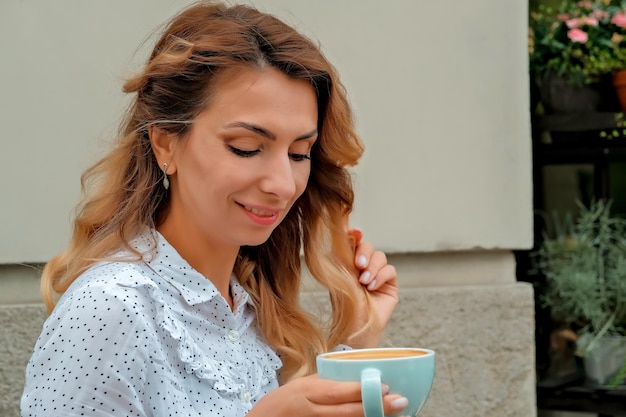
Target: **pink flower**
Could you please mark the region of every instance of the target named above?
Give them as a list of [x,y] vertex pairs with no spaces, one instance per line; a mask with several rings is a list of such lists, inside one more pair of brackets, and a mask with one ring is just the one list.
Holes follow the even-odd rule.
[[579,43],[586,43],[588,40],[588,34],[580,29],[575,28],[570,30],[569,30],[567,34],[568,38],[574,42]]
[[570,29],[579,28],[584,25],[593,26],[598,26],[598,20],[593,17],[585,16],[583,17],[570,19],[566,21],[565,22],[568,28]]
[[595,10],[591,13],[591,17],[595,18],[598,21],[602,21],[608,18],[609,17],[609,13],[607,11],[601,10]]
[[622,12],[624,13],[619,13],[615,14],[613,18],[611,19],[611,23],[612,23],[617,26],[622,28],[626,28],[626,12]]
[[557,15],[557,20],[562,21],[566,21],[570,19],[570,15],[568,14],[562,13]]
[[593,7],[593,5],[591,1],[579,1],[577,4],[579,7],[588,9],[592,9]]

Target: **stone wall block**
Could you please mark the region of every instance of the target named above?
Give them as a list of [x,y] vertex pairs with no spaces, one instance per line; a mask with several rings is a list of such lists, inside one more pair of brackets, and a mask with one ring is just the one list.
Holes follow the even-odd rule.
[[45,307],[41,304],[27,305],[0,305],[0,417],[19,417],[19,402],[23,389],[26,366],[37,338],[41,330],[47,314]]
[[[430,348],[436,351],[436,375],[432,393],[419,417],[536,417],[535,377],[534,306],[532,286],[522,283],[503,285],[409,288],[401,290],[401,300],[387,329],[384,345],[397,346],[410,346]],[[308,294],[303,301],[305,305],[324,306],[323,297],[319,294]]]

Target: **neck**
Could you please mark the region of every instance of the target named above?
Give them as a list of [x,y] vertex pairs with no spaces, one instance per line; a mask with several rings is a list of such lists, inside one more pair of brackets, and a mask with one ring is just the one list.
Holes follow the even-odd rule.
[[[197,271],[212,282],[227,302],[233,307],[233,302],[230,292],[230,282],[235,262],[239,249],[238,247],[226,247],[222,244],[207,241],[202,234],[197,232],[197,229],[181,227],[173,222],[166,219],[157,229],[187,262]],[[180,232],[184,229],[184,233]]]

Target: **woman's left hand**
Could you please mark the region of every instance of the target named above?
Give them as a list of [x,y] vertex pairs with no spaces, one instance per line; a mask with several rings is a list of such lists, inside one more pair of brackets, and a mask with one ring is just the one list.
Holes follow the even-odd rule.
[[[370,299],[377,316],[377,324],[366,334],[358,336],[359,346],[354,346],[354,340],[351,347],[374,347],[378,346],[384,328],[390,319],[394,309],[399,302],[397,276],[395,267],[387,262],[387,258],[384,252],[375,250],[372,244],[366,241],[362,241],[362,232],[358,229],[349,229],[348,234],[353,242],[355,255],[354,260],[355,266],[359,273],[358,282],[370,292]],[[369,313],[368,305],[363,305],[363,311]],[[370,317],[363,317],[363,325]]]

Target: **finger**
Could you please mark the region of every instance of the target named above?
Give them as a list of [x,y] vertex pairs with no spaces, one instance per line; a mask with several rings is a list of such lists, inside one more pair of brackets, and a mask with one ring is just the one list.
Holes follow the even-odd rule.
[[364,417],[364,411],[362,403],[360,401],[358,402],[318,406],[315,415],[319,417]]
[[372,244],[366,241],[362,241],[356,248],[355,255],[355,265],[359,270],[363,270],[369,267],[370,263],[370,259],[374,253],[374,248]]
[[[319,415],[323,416],[334,417],[341,416],[360,417],[364,416],[363,403],[361,401],[357,402],[324,406],[319,411]],[[406,398],[399,395],[387,395],[383,397],[383,411],[385,415],[393,414],[403,411],[408,405],[408,401]]]
[[379,271],[381,269],[388,264],[387,256],[384,252],[380,251],[376,251],[371,254],[368,265],[367,269],[373,274],[371,275],[376,275]]
[[[357,417],[364,416],[363,403],[360,401],[357,402],[329,405],[322,407],[320,415],[333,417],[342,416],[352,416]],[[385,395],[383,398],[383,411],[385,415],[393,414],[403,411],[408,405],[408,400],[404,397],[400,395]]]
[[318,404],[323,404],[327,405],[348,403],[355,402],[360,402],[361,398],[361,394],[360,383],[356,382],[340,382],[329,380],[318,379],[319,383],[316,383],[314,387],[310,387],[307,397],[311,402]]
[[[343,416],[349,416],[360,417],[364,416],[363,404],[361,400],[360,384],[356,383],[359,385],[358,400],[353,402],[343,403],[339,401],[331,404],[320,404],[319,415],[332,417]],[[383,396],[383,409],[385,415],[394,412],[400,411],[406,407],[405,403],[407,403],[405,399],[399,395],[389,395],[389,388],[386,384],[381,384],[381,392]]]
[[358,228],[352,228],[347,231],[348,235],[356,241],[354,242],[358,245],[361,241],[363,234],[362,230]]
[[397,284],[397,273],[395,267],[392,265],[388,264],[378,271],[378,272],[372,279],[370,283],[366,286],[369,291],[375,291],[387,284],[393,285]]
[[405,409],[408,405],[408,400],[404,397],[400,395],[392,394],[391,395],[387,395],[383,397],[383,407],[385,415],[398,413]]
[[[365,242],[362,244],[363,248],[363,254],[357,254],[357,267],[358,265],[358,261],[363,259],[360,258],[362,255],[367,262],[359,277],[359,282],[363,285],[370,285],[376,278],[379,272],[387,263],[386,255],[380,251],[374,251],[370,243]],[[373,251],[369,255],[365,255],[369,250]],[[370,247],[365,247],[366,243]]]
[[347,230],[347,232],[353,252],[355,252],[357,247],[358,247],[361,242],[363,236],[363,232],[359,229],[357,228],[354,228]]

